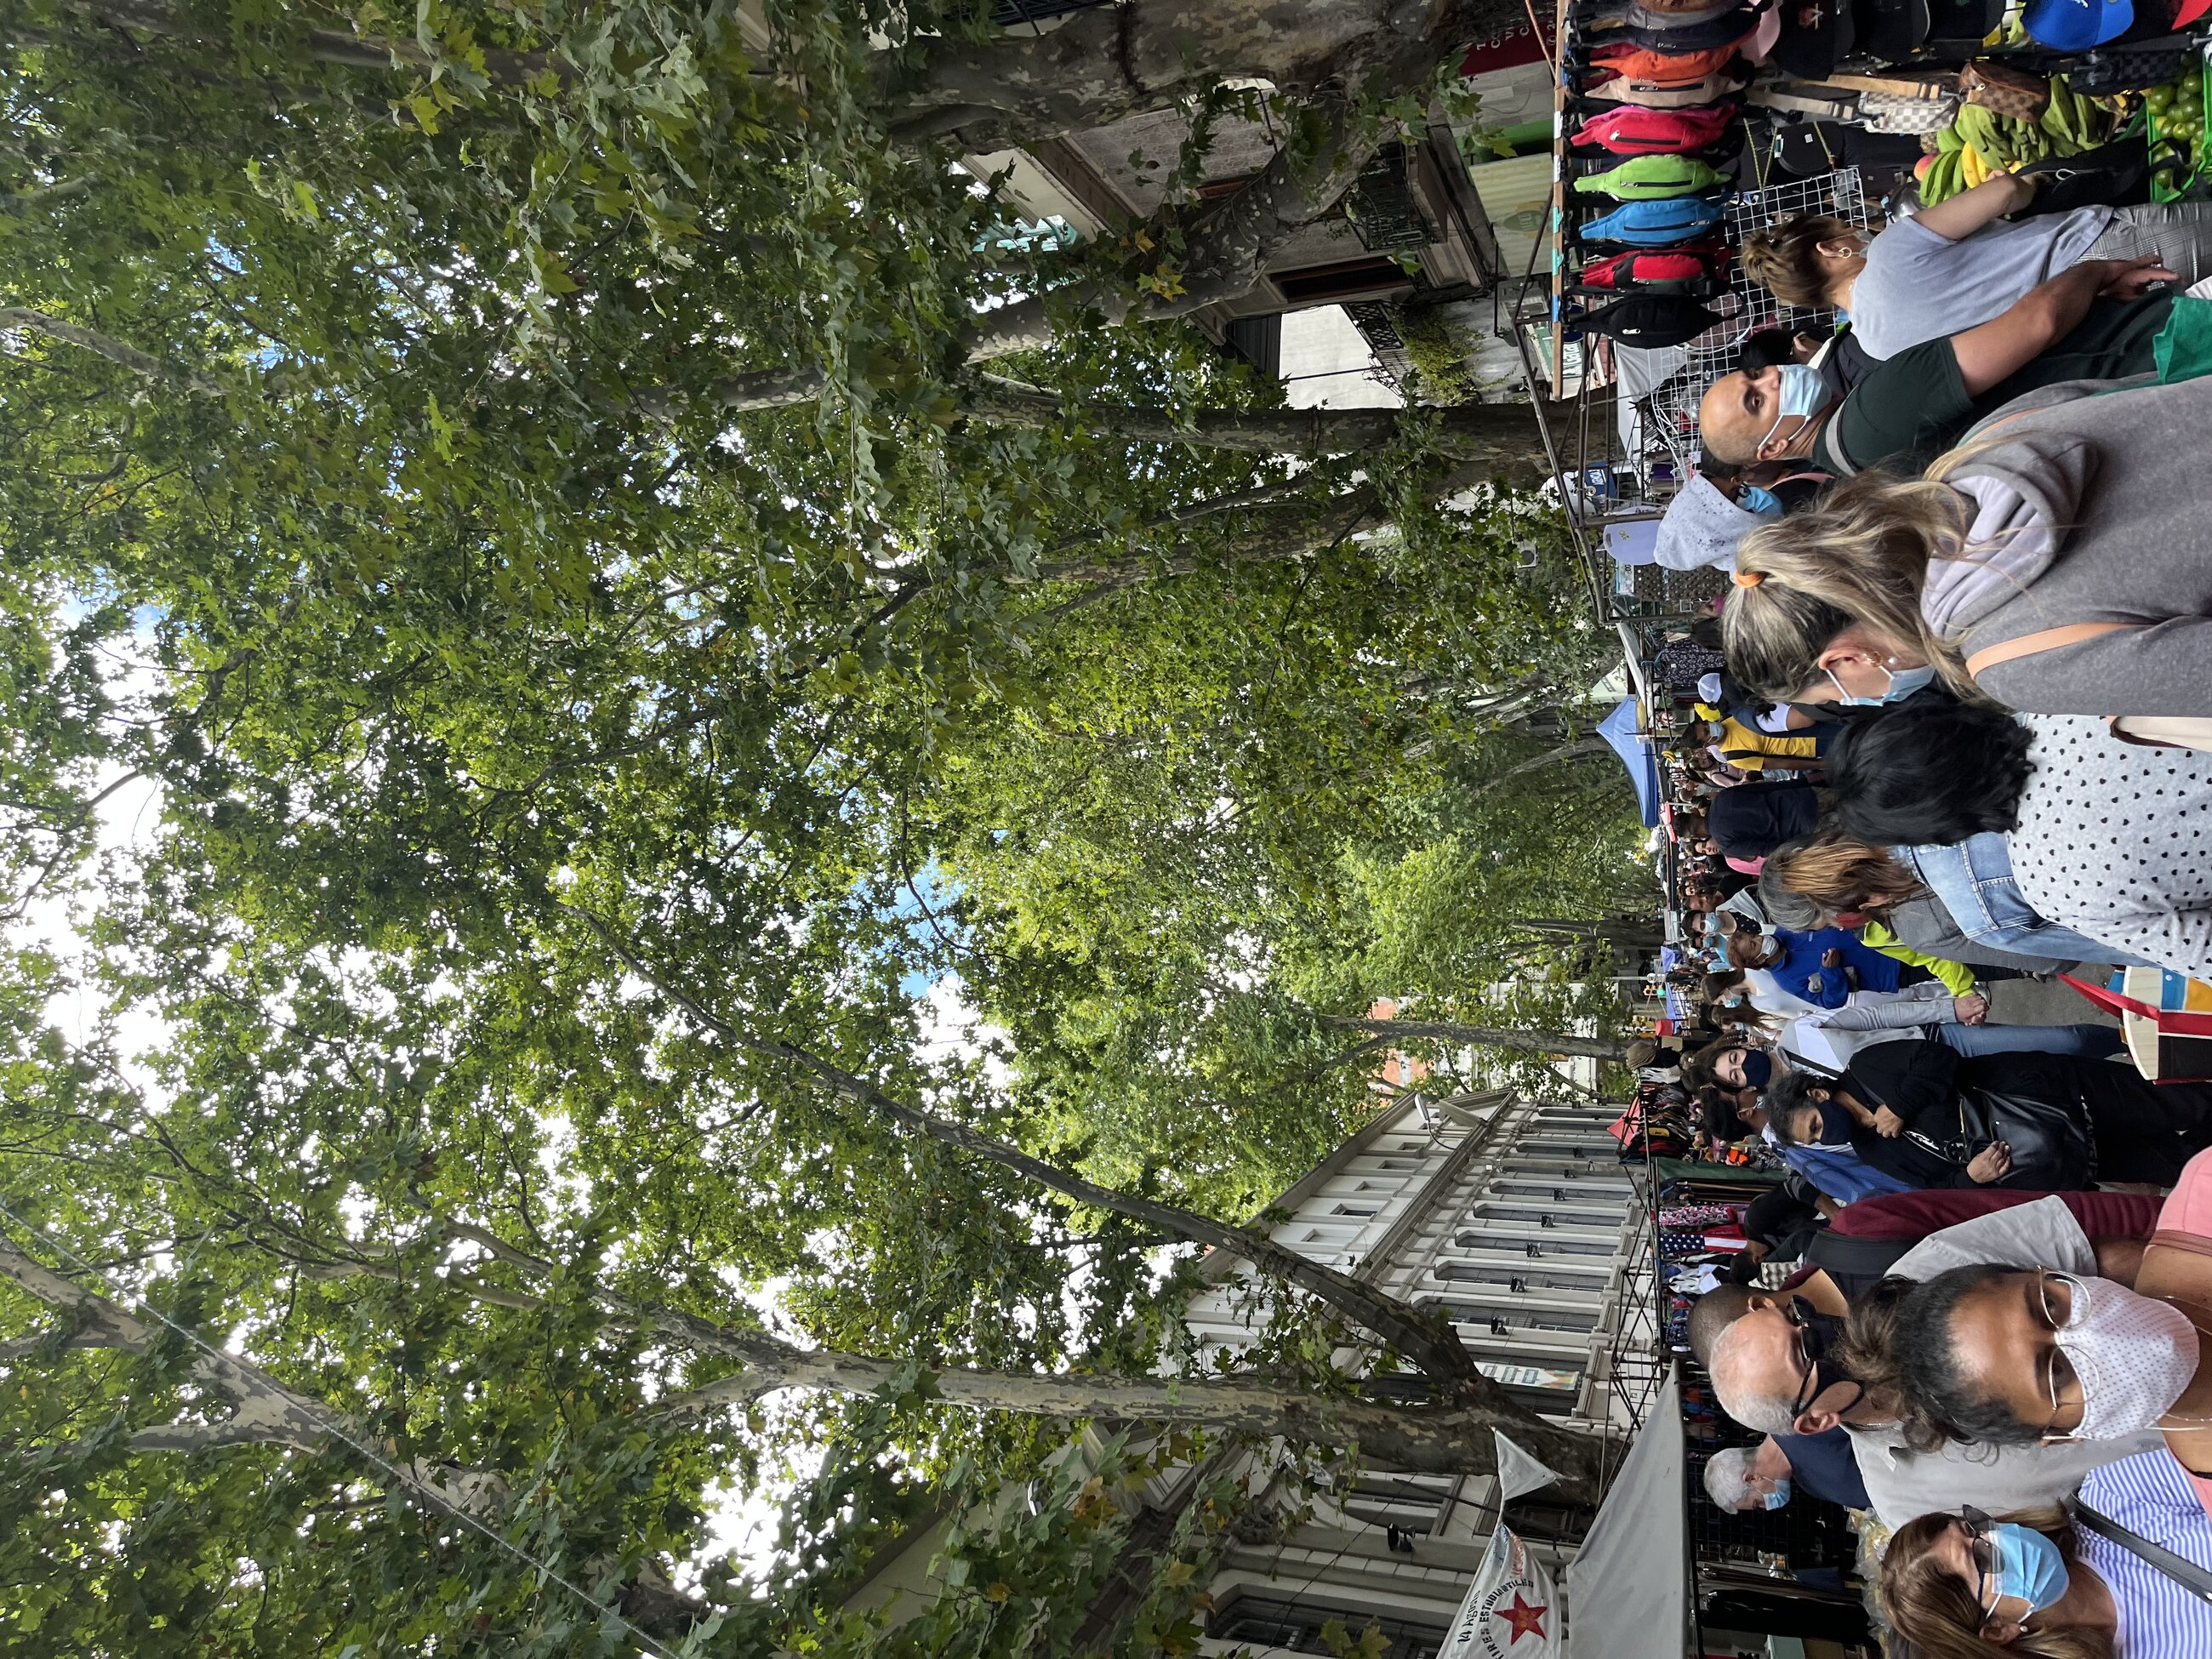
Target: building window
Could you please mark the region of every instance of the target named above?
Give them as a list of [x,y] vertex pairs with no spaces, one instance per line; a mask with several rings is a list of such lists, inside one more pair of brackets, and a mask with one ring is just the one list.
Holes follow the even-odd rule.
[[1379,1212],[1380,1204],[1370,1203],[1341,1203],[1334,1206],[1333,1213],[1339,1216],[1368,1218],[1376,1216]]
[[1267,273],[1285,301],[1294,305],[1316,304],[1362,295],[1403,291],[1414,287],[1413,280],[1394,258],[1379,257]]
[[1595,1294],[1603,1291],[1607,1279],[1602,1273],[1530,1265],[1525,1271],[1516,1266],[1481,1264],[1469,1261],[1445,1261],[1433,1268],[1434,1276],[1443,1280],[1502,1286],[1514,1294],[1547,1291],[1559,1291]]
[[1327,1654],[1331,1650],[1321,1634],[1324,1625],[1339,1622],[1355,1642],[1372,1623],[1382,1636],[1382,1659],[1435,1659],[1449,1633],[1445,1626],[1392,1616],[1382,1616],[1302,1595],[1294,1600],[1243,1592],[1210,1619],[1206,1634],[1217,1641],[1280,1649],[1297,1653]]

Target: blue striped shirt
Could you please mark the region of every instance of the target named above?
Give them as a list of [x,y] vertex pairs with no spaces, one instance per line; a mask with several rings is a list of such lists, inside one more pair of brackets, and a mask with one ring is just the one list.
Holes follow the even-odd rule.
[[[2118,1613],[2114,1659],[2203,1659],[2212,1651],[2212,1608],[2130,1551],[2079,1525],[2074,1531],[2078,1555],[2110,1586]],[[2207,1568],[2212,1568],[2212,1522],[2187,1474],[2171,1452],[2160,1447],[2097,1468],[2085,1477],[2080,1492],[2081,1502],[2136,1534]]]

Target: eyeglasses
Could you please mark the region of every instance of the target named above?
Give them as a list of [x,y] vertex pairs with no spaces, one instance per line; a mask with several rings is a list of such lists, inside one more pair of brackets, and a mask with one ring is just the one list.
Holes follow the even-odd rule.
[[[2069,1413],[2064,1398],[2071,1391],[2078,1397],[2079,1375],[2056,1340],[2057,1334],[2067,1328],[2072,1319],[2073,1283],[2066,1276],[2050,1270],[2039,1269],[2035,1306],[2043,1325],[2053,1337],[2038,1361],[2039,1376],[2051,1411],[2039,1437],[2046,1444],[2072,1440],[2075,1431],[2058,1428],[2058,1419]],[[2077,1428],[2081,1416],[2077,1407],[2074,1413]]]
[[1804,1414],[1823,1389],[1820,1365],[1828,1352],[1829,1342],[1826,1327],[1817,1322],[1819,1311],[1806,1297],[1793,1296],[1783,1313],[1793,1328],[1794,1347],[1804,1367],[1804,1376],[1791,1405],[1792,1418]]
[[1998,1560],[1991,1517],[1972,1505],[1962,1505],[1960,1519],[1968,1534],[1970,1559],[1977,1575],[1976,1601],[1984,1614],[1978,1635],[1984,1639],[2008,1601],[2021,1602],[2022,1610],[2011,1622],[2019,1623],[2031,1614],[2034,1608],[2020,1597],[2005,1595],[1997,1586]]

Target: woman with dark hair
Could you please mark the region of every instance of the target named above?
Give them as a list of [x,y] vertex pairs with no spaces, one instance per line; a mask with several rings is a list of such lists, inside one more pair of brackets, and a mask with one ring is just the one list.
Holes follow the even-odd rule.
[[1752,782],[1723,793],[1709,803],[1703,817],[1711,847],[1725,857],[1749,861],[1760,860],[1778,845],[1812,832],[1819,817],[1818,794],[1812,785],[1801,782]]
[[2104,720],[2078,715],[2010,715],[1986,708],[1928,700],[1853,726],[1831,753],[1829,824],[1844,837],[1897,848],[1909,863],[1924,848],[1959,848],[1982,836],[2002,836],[2010,884],[2033,915],[2125,954],[2194,976],[2212,978],[2212,753],[2143,745],[2115,737]]
[[1771,1012],[1802,1012],[1803,1009],[1774,1006],[1776,990],[1801,1004],[1832,1009],[1843,1007],[1854,990],[1893,992],[1933,977],[1926,969],[1907,964],[1869,947],[1854,933],[1833,927],[1805,933],[1780,930],[1771,935],[1747,933],[1729,935],[1726,951],[1728,962],[1745,972],[1759,1006]]
[[[2090,1178],[2171,1186],[2195,1152],[2212,1145],[2212,1085],[2148,1083],[2130,1067],[2081,1055],[2006,1050],[1966,1058],[1944,1043],[1907,1038],[1867,1045],[1851,1055],[1848,1068],[1833,1079],[1791,1072],[1767,1091],[1766,1103],[1773,1132],[1784,1145],[1848,1147],[1863,1162],[1913,1188],[1997,1185],[2039,1190],[2074,1190],[2090,1185]],[[2016,1121],[2036,1127],[2042,1147],[2013,1146],[1975,1134],[1992,1099],[2002,1123],[2008,1101],[2033,1103],[2010,1108]]]
[[2212,1520],[2195,1501],[2186,1474],[2164,1449],[2153,1449],[2090,1471],[2069,1510],[2028,1511],[1996,1522],[1980,1513],[1923,1515],[1897,1528],[1883,1557],[1880,1595],[1897,1636],[1924,1659],[2199,1659],[2212,1650],[2212,1607],[2130,1547],[2098,1531],[2091,1518],[2106,1519],[2201,1566],[2212,1565]]

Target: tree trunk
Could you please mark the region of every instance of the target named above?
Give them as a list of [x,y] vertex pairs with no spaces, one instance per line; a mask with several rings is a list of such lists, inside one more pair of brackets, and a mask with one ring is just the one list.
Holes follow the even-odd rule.
[[[290,1389],[251,1363],[212,1344],[201,1343],[191,1370],[196,1382],[232,1402],[230,1414],[216,1421],[173,1423],[140,1429],[129,1442],[135,1450],[191,1452],[236,1445],[279,1444],[307,1450],[326,1449],[334,1440],[353,1449],[378,1443],[371,1431],[339,1412]],[[41,1267],[11,1245],[0,1242],[0,1275],[47,1304],[71,1311],[79,1322],[66,1345],[143,1353],[156,1340],[154,1328],[105,1296]],[[504,1505],[507,1484],[495,1473],[397,1462],[387,1447],[379,1453],[380,1468],[403,1486],[441,1512],[479,1515]]]
[[[992,380],[968,393],[963,404],[970,417],[996,423],[1042,427],[1064,421],[1078,430],[1143,441],[1307,459],[1371,452],[1395,441],[1407,416],[1399,410],[1176,410],[1066,402],[1055,394]],[[1534,409],[1522,404],[1474,404],[1439,411],[1442,428],[1431,446],[1431,453],[1455,460],[1491,463],[1499,471],[1516,472],[1532,482],[1549,469]],[[1549,411],[1556,421],[1564,412],[1556,406]]]
[[[1499,1430],[1560,1474],[1563,1494],[1576,1501],[1595,1501],[1601,1493],[1598,1438],[1553,1425],[1510,1401],[1428,1407],[1321,1395],[1244,1376],[1188,1378],[1031,1374],[948,1368],[922,1373],[922,1389],[965,1409],[1044,1416],[1068,1421],[1102,1418],[1188,1425],[1264,1439],[1279,1437],[1311,1446],[1351,1448],[1372,1463],[1403,1470],[1447,1474],[1495,1472],[1494,1430]],[[660,1402],[659,1410],[684,1414],[754,1400],[784,1387],[868,1396],[900,1380],[905,1369],[895,1360],[826,1350],[804,1350],[764,1337],[747,1343],[747,1369],[736,1376]]]
[[1469,801],[1480,799],[1514,778],[1579,758],[1609,752],[1611,747],[1603,738],[1585,738],[1563,746],[1521,763],[1484,781],[1472,790],[1466,799]]
[[[1410,6],[1379,0],[1230,0],[1198,9],[1170,0],[1124,0],[1117,6],[1081,11],[1048,33],[1014,27],[982,41],[949,35],[915,40],[900,52],[885,52],[878,76],[895,110],[894,136],[910,138],[957,131],[971,148],[1000,148],[1006,142],[1068,133],[1170,106],[1212,79],[1260,80],[1294,100],[1378,81],[1382,92],[1416,90],[1434,64],[1522,15],[1507,0],[1420,0]],[[1404,60],[1418,59],[1419,74],[1408,79]]]
[[1328,1029],[1364,1031],[1376,1036],[1411,1040],[1423,1039],[1499,1048],[1548,1055],[1571,1056],[1625,1061],[1632,1039],[1418,1020],[1381,1019],[1322,1015],[1317,1022]]
[[1620,945],[1656,949],[1665,943],[1662,930],[1653,921],[1643,916],[1616,916],[1593,921],[1556,919],[1524,919],[1520,925],[1540,933],[1601,940]]
[[1152,1230],[1243,1258],[1255,1267],[1308,1291],[1349,1322],[1367,1329],[1417,1366],[1433,1383],[1459,1399],[1534,1425],[1542,1420],[1514,1402],[1501,1387],[1479,1370],[1446,1321],[1344,1273],[1309,1259],[1258,1231],[1099,1185],[968,1127],[925,1112],[817,1056],[781,1041],[744,1034],[656,974],[623,936],[591,912],[563,903],[559,908],[581,920],[642,980],[660,990],[699,1024],[734,1046],[791,1062],[853,1101],[909,1130],[1005,1168],[1075,1202],[1133,1219]]

